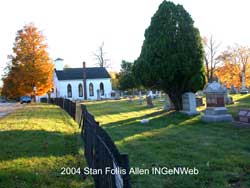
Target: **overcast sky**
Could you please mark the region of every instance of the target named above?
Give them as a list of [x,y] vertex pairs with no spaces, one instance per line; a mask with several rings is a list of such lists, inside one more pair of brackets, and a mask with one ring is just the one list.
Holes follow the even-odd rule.
[[[5,1],[0,1],[0,22],[1,26],[0,35],[0,74],[4,73],[2,70],[6,65],[7,59],[7,55],[12,53],[12,49],[17,30],[21,29],[26,24],[32,22],[41,30],[46,37],[49,48],[49,52],[52,59],[63,58],[67,64],[73,67],[78,67],[82,65],[82,61],[86,61],[87,66],[94,66],[95,62],[92,53],[96,51],[97,47],[104,41],[104,49],[108,58],[114,69],[119,70],[121,60],[134,61],[139,55],[144,37],[144,31],[149,26],[151,18],[158,8],[162,0],[60,0],[7,0]],[[246,45],[250,45],[250,13],[249,9],[250,5],[250,1],[244,0],[174,0],[175,3],[182,4],[186,10],[190,13],[195,22],[195,26],[199,28],[202,36],[208,36],[212,34],[218,42],[222,42],[224,47],[236,43]]]

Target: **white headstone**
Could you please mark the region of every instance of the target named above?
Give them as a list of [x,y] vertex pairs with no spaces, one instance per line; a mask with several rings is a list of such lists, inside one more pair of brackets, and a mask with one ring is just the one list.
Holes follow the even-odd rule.
[[140,89],[139,94],[139,104],[143,104],[144,100],[142,96],[142,93]]
[[148,95],[146,96],[151,96],[149,97],[153,98],[153,93],[151,89],[149,92],[148,90]]
[[100,91],[101,90],[97,89],[97,100],[101,100]]
[[189,115],[196,115],[200,113],[196,110],[196,101],[195,94],[191,92],[187,92],[183,94],[182,97],[182,104],[183,108],[181,112],[186,114]]
[[120,99],[120,91],[117,91],[116,89],[115,94],[115,99],[118,100]]
[[240,93],[243,94],[247,94],[248,92],[245,86],[245,75],[243,71],[242,74],[242,88]]
[[159,97],[161,100],[161,95],[162,95],[161,91],[159,91]]
[[139,92],[139,97],[143,96],[142,95],[141,89]]
[[165,94],[164,107],[162,108],[166,111],[169,111],[171,106],[170,98],[169,98],[168,94]]

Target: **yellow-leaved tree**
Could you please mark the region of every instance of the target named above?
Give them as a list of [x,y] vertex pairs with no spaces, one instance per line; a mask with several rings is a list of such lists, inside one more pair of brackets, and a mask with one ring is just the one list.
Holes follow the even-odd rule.
[[222,62],[222,65],[216,69],[215,75],[219,78],[221,82],[225,84],[228,88],[232,85],[240,89],[242,86],[242,75],[244,75],[245,85],[246,87],[250,87],[250,47],[246,46],[241,46],[236,44],[232,47],[228,47],[228,49],[221,54],[219,58]]
[[224,85],[226,85],[227,88],[230,88],[233,84],[234,86],[235,87],[240,88],[241,86],[241,73],[240,66],[236,64],[232,63],[228,61],[225,61],[222,66],[218,67],[216,70],[215,74]]
[[54,66],[50,57],[47,50],[47,46],[44,35],[32,24],[25,25],[23,29],[19,30],[15,39],[13,50],[13,54],[9,56],[10,60],[11,60],[6,69],[7,70],[3,80],[3,92],[7,97],[12,98],[19,97],[25,95],[35,96],[36,95],[42,95],[50,92],[53,87],[53,72]]

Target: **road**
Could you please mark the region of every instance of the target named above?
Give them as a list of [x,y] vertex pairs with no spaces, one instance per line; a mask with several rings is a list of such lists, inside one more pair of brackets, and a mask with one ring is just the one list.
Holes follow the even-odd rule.
[[18,103],[0,103],[0,118],[16,110],[17,109],[22,108],[23,106],[22,104]]

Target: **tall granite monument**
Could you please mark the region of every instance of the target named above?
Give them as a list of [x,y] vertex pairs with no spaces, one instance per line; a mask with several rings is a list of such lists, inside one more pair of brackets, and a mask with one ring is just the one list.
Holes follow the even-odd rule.
[[240,93],[243,94],[247,94],[248,92],[245,85],[245,75],[243,71],[242,74],[242,87]]

